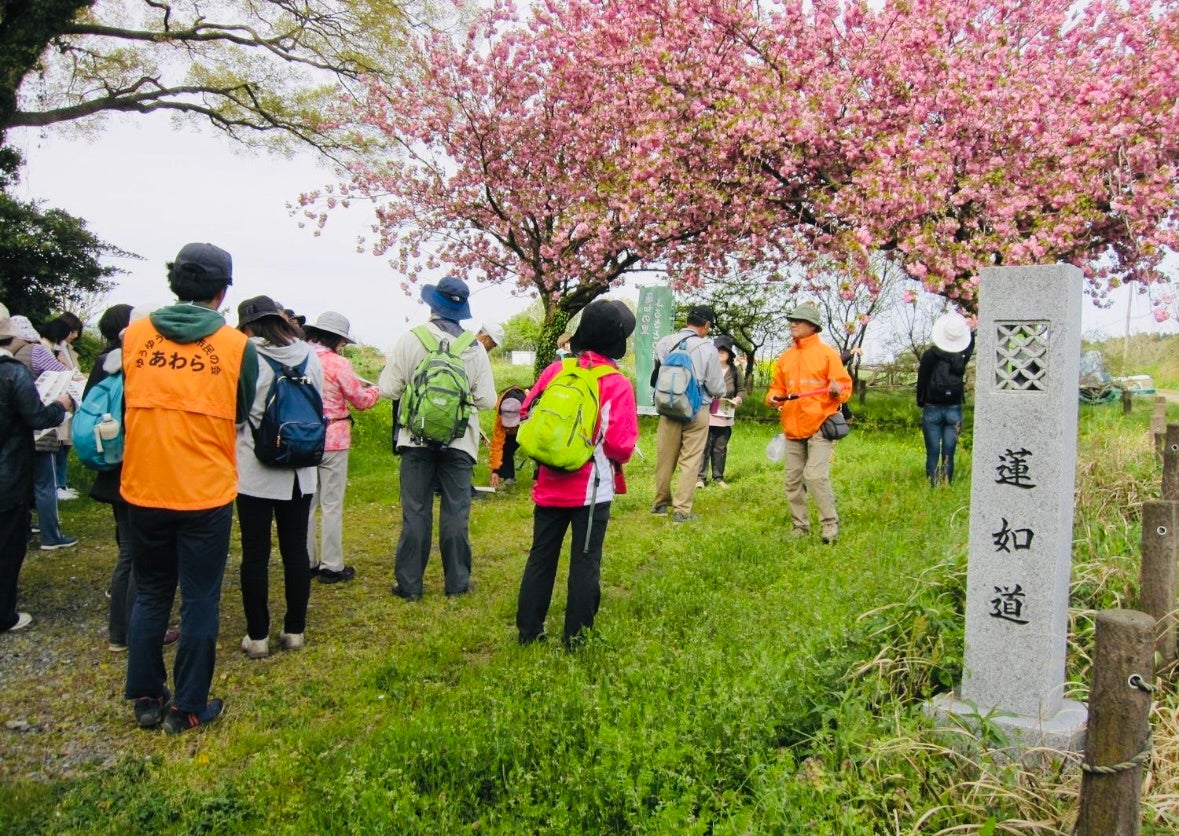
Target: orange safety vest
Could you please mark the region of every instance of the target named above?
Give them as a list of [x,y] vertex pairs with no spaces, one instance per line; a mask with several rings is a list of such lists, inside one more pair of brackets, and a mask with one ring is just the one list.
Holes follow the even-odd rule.
[[192,343],[176,343],[161,334],[148,317],[132,323],[125,332],[123,357],[126,440],[120,492],[126,501],[137,506],[178,510],[205,510],[229,504],[237,495],[236,434],[237,391],[247,336],[227,325]]

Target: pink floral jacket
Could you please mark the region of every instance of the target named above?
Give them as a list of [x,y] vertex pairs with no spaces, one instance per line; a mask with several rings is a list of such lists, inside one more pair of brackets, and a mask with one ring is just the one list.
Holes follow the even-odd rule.
[[380,398],[380,388],[374,385],[367,386],[357,377],[349,360],[325,346],[312,344],[323,368],[324,380],[322,395],[324,414],[328,421],[325,451],[347,450],[351,443],[351,424],[348,405],[360,410],[371,409]]

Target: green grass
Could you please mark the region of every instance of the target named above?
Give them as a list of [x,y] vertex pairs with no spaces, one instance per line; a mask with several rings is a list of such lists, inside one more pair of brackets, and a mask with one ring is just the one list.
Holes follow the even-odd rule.
[[[84,538],[76,551],[30,555],[21,578],[22,602],[37,618],[33,629],[0,642],[0,779],[0,832],[246,832],[740,833],[877,834],[982,828],[989,818],[1016,833],[1020,819],[1044,822],[1039,832],[1065,832],[1074,813],[1077,772],[1060,769],[1034,779],[930,728],[921,703],[959,679],[962,653],[962,597],[969,512],[968,478],[937,492],[926,485],[917,413],[908,396],[869,395],[853,434],[838,446],[833,474],[843,533],[836,546],[784,540],[788,522],[780,470],[763,457],[775,425],[748,419],[735,427],[725,491],[714,487],[697,492],[698,524],[677,526],[651,514],[655,420],[642,419],[641,455],[626,469],[630,492],[615,501],[604,552],[602,609],[592,641],[572,655],[555,646],[518,647],[514,627],[515,596],[531,536],[531,506],[525,484],[474,503],[471,524],[477,592],[457,600],[444,598],[436,553],[427,569],[425,599],[409,605],[389,595],[398,523],[397,460],[389,454],[388,404],[358,417],[348,496],[346,548],[360,575],[351,585],[313,586],[306,650],[249,662],[236,647],[244,631],[235,548],[225,582],[215,695],[228,701],[223,721],[177,738],[139,732],[121,695],[124,660],[105,651],[105,585],[114,554],[108,509],[84,499],[62,506],[66,530]],[[1082,411],[1075,580],[1076,636],[1069,671],[1086,673],[1093,609],[1134,600],[1138,505],[1158,492],[1159,470],[1146,435],[1146,409],[1124,419],[1116,406]],[[1149,802],[1148,826],[1170,827],[1179,814],[1166,796]],[[562,568],[550,617],[550,632],[558,632],[564,601]],[[272,620],[282,612],[281,573],[272,571]],[[970,445],[964,445],[958,471],[970,474]],[[497,364],[497,383],[519,382]],[[486,485],[485,458],[475,478]]]

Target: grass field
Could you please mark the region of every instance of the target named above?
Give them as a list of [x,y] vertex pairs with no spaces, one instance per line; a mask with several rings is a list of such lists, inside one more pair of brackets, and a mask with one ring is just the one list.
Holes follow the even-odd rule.
[[[924,478],[920,436],[909,396],[872,394],[851,436],[839,444],[833,473],[843,532],[836,546],[785,540],[788,525],[780,471],[763,456],[774,425],[746,419],[735,430],[727,476],[732,488],[697,491],[696,524],[678,525],[650,514],[655,424],[644,418],[640,454],[626,472],[631,491],[614,503],[603,563],[603,603],[593,639],[574,654],[556,644],[520,648],[514,636],[515,597],[532,530],[527,483],[474,502],[471,526],[477,591],[456,600],[444,598],[436,553],[427,570],[425,599],[412,605],[391,596],[393,548],[399,525],[397,462],[390,454],[388,403],[358,418],[348,501],[346,547],[359,576],[352,584],[313,585],[306,650],[250,662],[237,647],[244,632],[236,546],[226,574],[214,695],[226,699],[227,713],[217,724],[174,738],[139,731],[121,695],[125,658],[106,651],[104,591],[115,553],[109,509],[85,499],[63,504],[64,530],[83,539],[71,552],[31,553],[21,577],[22,606],[37,618],[30,631],[0,637],[0,833],[116,833],[359,832],[372,833],[1069,833],[1080,779],[1075,762],[1061,758],[1034,774],[989,758],[987,742],[968,744],[963,734],[930,728],[922,702],[957,682],[962,651],[962,605],[969,510],[970,436],[963,438],[957,485],[931,492]],[[1071,694],[1084,698],[1094,610],[1135,602],[1139,505],[1158,494],[1160,468],[1147,435],[1149,407],[1141,402],[1128,419],[1115,407],[1082,408],[1074,577]],[[1165,691],[1156,708],[1155,752],[1144,810],[1145,833],[1172,833],[1179,824],[1179,700]],[[272,620],[281,624],[281,572],[272,573]],[[549,623],[553,633],[563,612],[563,568]],[[522,372],[496,367],[501,387]],[[488,482],[485,457],[476,481]]]

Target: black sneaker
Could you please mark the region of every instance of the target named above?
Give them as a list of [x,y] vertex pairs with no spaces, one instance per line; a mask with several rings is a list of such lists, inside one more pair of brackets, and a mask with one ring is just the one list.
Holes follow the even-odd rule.
[[321,567],[317,573],[319,582],[327,584],[331,584],[350,581],[356,576],[355,568],[346,566],[342,570],[336,571]]
[[210,699],[203,712],[187,712],[174,708],[170,709],[163,721],[164,731],[168,734],[175,735],[187,730],[211,723],[223,714],[224,702],[220,699]]
[[160,697],[143,697],[136,700],[134,706],[134,712],[136,720],[140,728],[148,729],[156,727],[162,722],[167,705],[171,695],[166,690],[164,695]]

